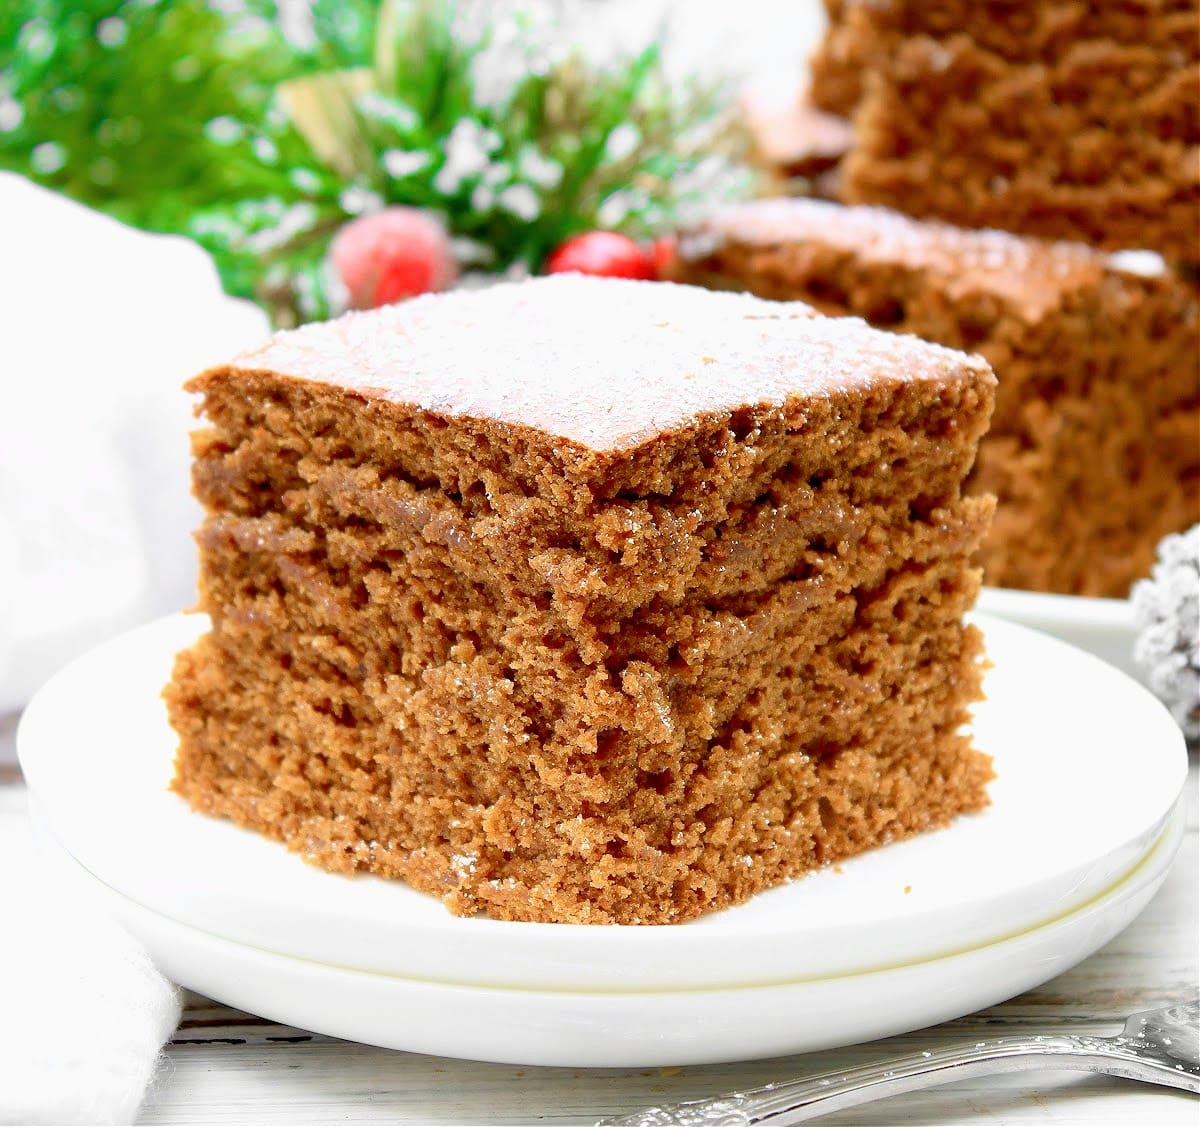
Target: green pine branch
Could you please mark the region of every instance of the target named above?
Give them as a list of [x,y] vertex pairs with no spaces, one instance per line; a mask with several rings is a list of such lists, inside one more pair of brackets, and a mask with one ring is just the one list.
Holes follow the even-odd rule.
[[332,234],[353,215],[394,203],[440,212],[454,235],[474,245],[480,265],[499,270],[518,264],[535,271],[553,247],[580,230],[604,226],[642,237],[671,227],[697,198],[747,193],[754,183],[738,158],[725,115],[728,101],[720,89],[671,90],[655,44],[620,65],[596,65],[580,51],[563,52],[533,8],[433,0],[315,0],[309,34],[286,36],[268,0],[244,0],[240,6],[124,0],[16,0],[0,7],[0,98],[0,164],[144,229],[190,235],[211,251],[228,292],[261,301],[280,325],[325,316],[331,308],[326,261]]

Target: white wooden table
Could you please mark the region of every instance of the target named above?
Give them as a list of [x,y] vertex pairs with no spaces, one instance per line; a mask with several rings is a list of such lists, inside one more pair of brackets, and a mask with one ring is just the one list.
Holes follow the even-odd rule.
[[[281,1026],[189,994],[180,1027],[166,1049],[165,1061],[138,1121],[147,1124],[220,1123],[255,1124],[364,1123],[415,1124],[589,1124],[599,1118],[670,1100],[690,1099],[803,1074],[849,1067],[896,1054],[1011,1032],[1115,1034],[1129,1012],[1188,999],[1197,990],[1200,923],[1200,836],[1197,831],[1197,765],[1193,758],[1189,779],[1189,817],[1180,855],[1162,890],[1130,928],[1077,968],[1007,1003],[934,1028],[865,1045],[767,1061],[685,1068],[577,1070],[490,1065],[376,1049]],[[1200,1102],[1188,1095],[1087,1074],[1048,1072],[968,1081],[831,1115],[820,1121],[832,1125],[1053,1125],[1167,1127],[1200,1124]],[[25,818],[25,796],[11,750],[11,724],[0,718],[0,819]]]

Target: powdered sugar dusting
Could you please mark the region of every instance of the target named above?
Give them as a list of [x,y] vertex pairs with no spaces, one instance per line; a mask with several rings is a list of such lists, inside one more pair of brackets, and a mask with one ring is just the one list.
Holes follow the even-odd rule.
[[940,289],[951,299],[983,294],[999,297],[1035,316],[1057,306],[1065,293],[1093,285],[1106,268],[1115,268],[1106,255],[1081,243],[1055,242],[989,229],[969,230],[932,220],[914,219],[882,207],[848,206],[819,200],[779,198],[722,207],[682,239],[679,253],[691,261],[709,256],[723,244],[778,245],[811,245],[842,251],[871,266],[925,271],[935,276]]
[[948,380],[985,369],[983,362],[913,338],[881,333],[856,319],[823,317],[804,304],[768,302],[749,296],[660,283],[561,275],[477,290],[432,296],[283,333],[234,361],[234,369],[271,371],[300,380],[327,383],[446,415],[476,417],[529,426],[597,451],[628,449],[696,418],[744,405],[771,404],[867,387],[879,381]]

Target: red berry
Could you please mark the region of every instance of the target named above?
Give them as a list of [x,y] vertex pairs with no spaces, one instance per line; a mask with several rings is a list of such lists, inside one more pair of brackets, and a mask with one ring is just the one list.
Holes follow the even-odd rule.
[[655,276],[661,280],[669,279],[674,273],[677,263],[677,239],[673,236],[669,235],[660,237],[654,241],[651,247],[651,257],[654,264]]
[[597,276],[653,280],[657,276],[653,259],[638,243],[624,235],[607,231],[590,231],[568,239],[552,252],[545,264],[545,274],[573,272]]
[[348,292],[348,304],[352,309],[365,309],[389,304],[415,295],[445,289],[456,279],[457,270],[447,232],[434,216],[410,207],[394,206],[379,212],[359,217],[342,227],[333,240],[331,255],[334,266]]

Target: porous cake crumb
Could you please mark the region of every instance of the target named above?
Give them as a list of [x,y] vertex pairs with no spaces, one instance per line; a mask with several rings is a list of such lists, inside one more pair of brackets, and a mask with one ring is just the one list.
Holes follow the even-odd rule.
[[860,316],[881,327],[984,355],[999,376],[996,409],[968,488],[998,497],[997,515],[981,552],[986,581],[994,585],[1077,595],[1125,597],[1132,582],[1149,571],[1159,539],[1200,519],[1200,319],[1195,286],[1173,275],[1154,252],[1103,254],[1078,243],[1050,242],[992,230],[964,230],[937,222],[912,220],[888,210],[801,200],[772,200],[724,208],[681,239],[676,270],[684,280],[750,291],[776,300],[804,300],[830,314]]
[[960,494],[992,406],[994,378],[984,361],[808,309],[689,287],[565,276],[429,298],[296,330],[193,380],[208,426],[195,436],[195,488],[208,513],[200,533],[202,605],[212,629],[179,658],[165,698],[180,741],[174,787],[194,808],[263,832],[327,869],[402,878],[459,912],[512,920],[642,924],[678,922],[734,903],[814,868],[983,808],[991,766],[963,729],[981,688],[981,636],[962,620],[979,587],[969,560],[989,520],[991,501]]
[[841,0],[833,6],[829,33],[813,64],[816,105],[853,115],[855,145],[840,169],[842,202],[888,206],[914,216],[936,218],[966,227],[993,227],[1041,237],[1084,242],[1109,250],[1151,248],[1171,263],[1195,264],[1200,257],[1200,4],[1195,0],[1060,3],[968,2],[960,0]]
[[858,16],[852,0],[824,0],[826,27],[821,40],[809,61],[810,98],[814,107],[829,114],[844,118],[851,117],[862,95],[863,75],[867,60],[861,54],[868,40],[854,25]]

